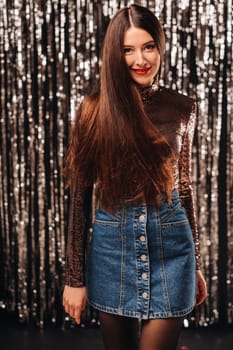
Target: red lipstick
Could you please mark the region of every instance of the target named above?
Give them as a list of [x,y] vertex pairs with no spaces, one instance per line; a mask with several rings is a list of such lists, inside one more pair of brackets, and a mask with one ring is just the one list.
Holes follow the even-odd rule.
[[150,69],[151,68],[142,68],[138,69],[133,69],[134,72],[139,75],[143,75],[147,74]]

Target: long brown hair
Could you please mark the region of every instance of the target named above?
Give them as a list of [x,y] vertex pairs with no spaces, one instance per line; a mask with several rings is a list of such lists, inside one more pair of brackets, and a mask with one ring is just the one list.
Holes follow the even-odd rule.
[[142,199],[147,203],[154,203],[157,194],[162,194],[168,199],[170,198],[173,181],[171,162],[172,152],[164,137],[159,133],[145,112],[139,91],[129,72],[124,56],[123,45],[125,32],[131,25],[145,30],[151,34],[162,58],[164,50],[164,33],[157,18],[146,8],[136,5],[132,5],[128,8],[121,9],[110,22],[104,40],[99,90],[94,94],[85,98],[77,112],[75,122],[71,132],[70,144],[67,151],[65,171],[68,186],[76,179],[86,186],[98,181],[99,194],[103,206],[111,209],[126,201],[136,202]]

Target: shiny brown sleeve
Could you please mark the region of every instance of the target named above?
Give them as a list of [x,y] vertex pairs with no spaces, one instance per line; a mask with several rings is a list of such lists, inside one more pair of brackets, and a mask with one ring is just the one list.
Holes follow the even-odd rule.
[[80,184],[77,179],[71,188],[70,191],[69,220],[68,221],[68,234],[67,241],[65,277],[65,284],[74,287],[79,287],[85,285],[85,255],[87,235],[91,218],[92,187],[86,188]]
[[192,148],[194,132],[195,128],[196,116],[196,104],[194,104],[187,125],[185,133],[183,138],[183,142],[179,160],[179,191],[182,202],[186,210],[192,231],[195,246],[196,266],[196,270],[200,269],[200,258],[199,239],[199,235],[198,231],[195,211],[193,191],[192,184]]

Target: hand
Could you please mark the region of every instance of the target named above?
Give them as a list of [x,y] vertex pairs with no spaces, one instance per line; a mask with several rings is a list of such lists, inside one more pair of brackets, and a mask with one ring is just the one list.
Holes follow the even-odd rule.
[[199,270],[197,270],[196,273],[197,278],[196,287],[196,306],[200,305],[206,298],[207,296],[207,289],[206,282],[201,271]]
[[81,323],[81,314],[83,310],[84,310],[86,305],[87,295],[86,287],[76,287],[78,288],[71,287],[66,285],[64,289],[63,296],[63,305],[65,310],[71,317],[75,319],[76,323],[79,324]]

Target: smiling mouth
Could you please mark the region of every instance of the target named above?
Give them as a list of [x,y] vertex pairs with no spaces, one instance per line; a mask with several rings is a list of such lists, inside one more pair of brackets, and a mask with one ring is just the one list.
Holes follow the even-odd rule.
[[134,72],[139,75],[143,75],[147,74],[150,69],[151,68],[143,68],[139,69],[133,69]]

